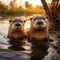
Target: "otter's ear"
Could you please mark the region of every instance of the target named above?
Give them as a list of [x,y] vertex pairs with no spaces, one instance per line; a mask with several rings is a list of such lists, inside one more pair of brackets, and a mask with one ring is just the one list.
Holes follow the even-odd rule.
[[33,17],[32,18],[31,16],[30,21],[32,21]]
[[22,21],[25,23],[26,21],[27,20]]
[[24,24],[26,22],[24,19]]
[[9,22],[10,24],[12,20],[9,20]]
[[46,20],[47,19],[50,17],[46,16]]

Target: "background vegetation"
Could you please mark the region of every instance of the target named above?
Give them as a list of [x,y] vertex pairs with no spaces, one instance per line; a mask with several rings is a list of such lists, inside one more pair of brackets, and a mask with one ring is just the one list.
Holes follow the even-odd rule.
[[33,5],[26,1],[24,4],[24,6],[20,5],[18,8],[15,3],[16,1],[17,0],[13,0],[13,2],[12,0],[8,6],[4,4],[2,4],[4,3],[0,1],[0,15],[6,15],[4,16],[9,15],[25,15],[23,16],[27,15],[38,14],[42,14],[40,13],[45,14],[45,12],[43,8],[43,7],[38,5],[34,7]]

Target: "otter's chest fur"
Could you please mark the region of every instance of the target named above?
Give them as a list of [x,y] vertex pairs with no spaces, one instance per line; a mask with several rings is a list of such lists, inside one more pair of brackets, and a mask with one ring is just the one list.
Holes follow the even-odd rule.
[[32,37],[36,39],[42,39],[46,37],[47,37],[47,31],[46,30],[42,31],[44,30],[40,30],[36,29],[38,30],[32,30],[31,33]]
[[9,37],[15,38],[16,39],[21,37],[24,36],[24,31],[14,30],[12,31],[10,31]]

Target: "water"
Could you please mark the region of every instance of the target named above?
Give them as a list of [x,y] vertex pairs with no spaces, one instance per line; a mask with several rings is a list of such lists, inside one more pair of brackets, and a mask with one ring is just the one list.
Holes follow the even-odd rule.
[[[37,46],[33,47],[32,44],[27,42],[27,39],[25,40],[21,46],[19,46],[13,45],[13,44],[10,39],[7,38],[8,31],[9,27],[9,19],[11,18],[6,19],[8,18],[6,18],[2,20],[0,18],[0,60],[41,60],[42,56],[41,57],[41,53],[43,55],[46,54],[46,52],[43,52],[43,54],[42,53],[42,51],[40,51],[40,46],[36,47]],[[49,37],[53,39],[51,40],[55,40],[52,42],[49,43],[51,44],[56,44],[57,43],[56,38],[54,39],[53,37],[55,36],[51,34],[52,36]],[[30,23],[29,25],[30,21],[29,22],[28,20],[27,25],[25,25],[26,29],[29,28],[30,28]],[[43,50],[46,48],[41,49]],[[49,58],[47,60],[49,60],[50,56]],[[45,60],[47,59],[43,59]],[[24,18],[25,18],[25,17],[24,16]],[[38,41],[38,43],[39,43],[39,42]],[[41,42],[41,44],[42,44],[42,43]],[[41,47],[42,47],[42,46],[41,45]],[[22,48],[21,49],[21,47],[22,47]],[[49,56],[49,55],[48,54],[48,56]]]
[[[6,20],[1,21],[0,19],[0,43],[1,41],[0,45],[1,45],[5,48],[7,48],[8,45],[9,47],[8,41],[7,43],[8,39],[6,38],[7,36],[9,24],[10,23]],[[4,47],[4,46],[5,46],[6,47]]]

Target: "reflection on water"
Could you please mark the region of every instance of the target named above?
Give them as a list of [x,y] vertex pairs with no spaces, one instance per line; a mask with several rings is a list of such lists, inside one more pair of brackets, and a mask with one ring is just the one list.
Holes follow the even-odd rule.
[[2,22],[0,19],[0,48],[6,48],[4,49],[8,48],[9,45],[7,41],[8,41],[8,39],[3,37],[6,36],[7,36],[9,23],[7,20],[3,20]]

